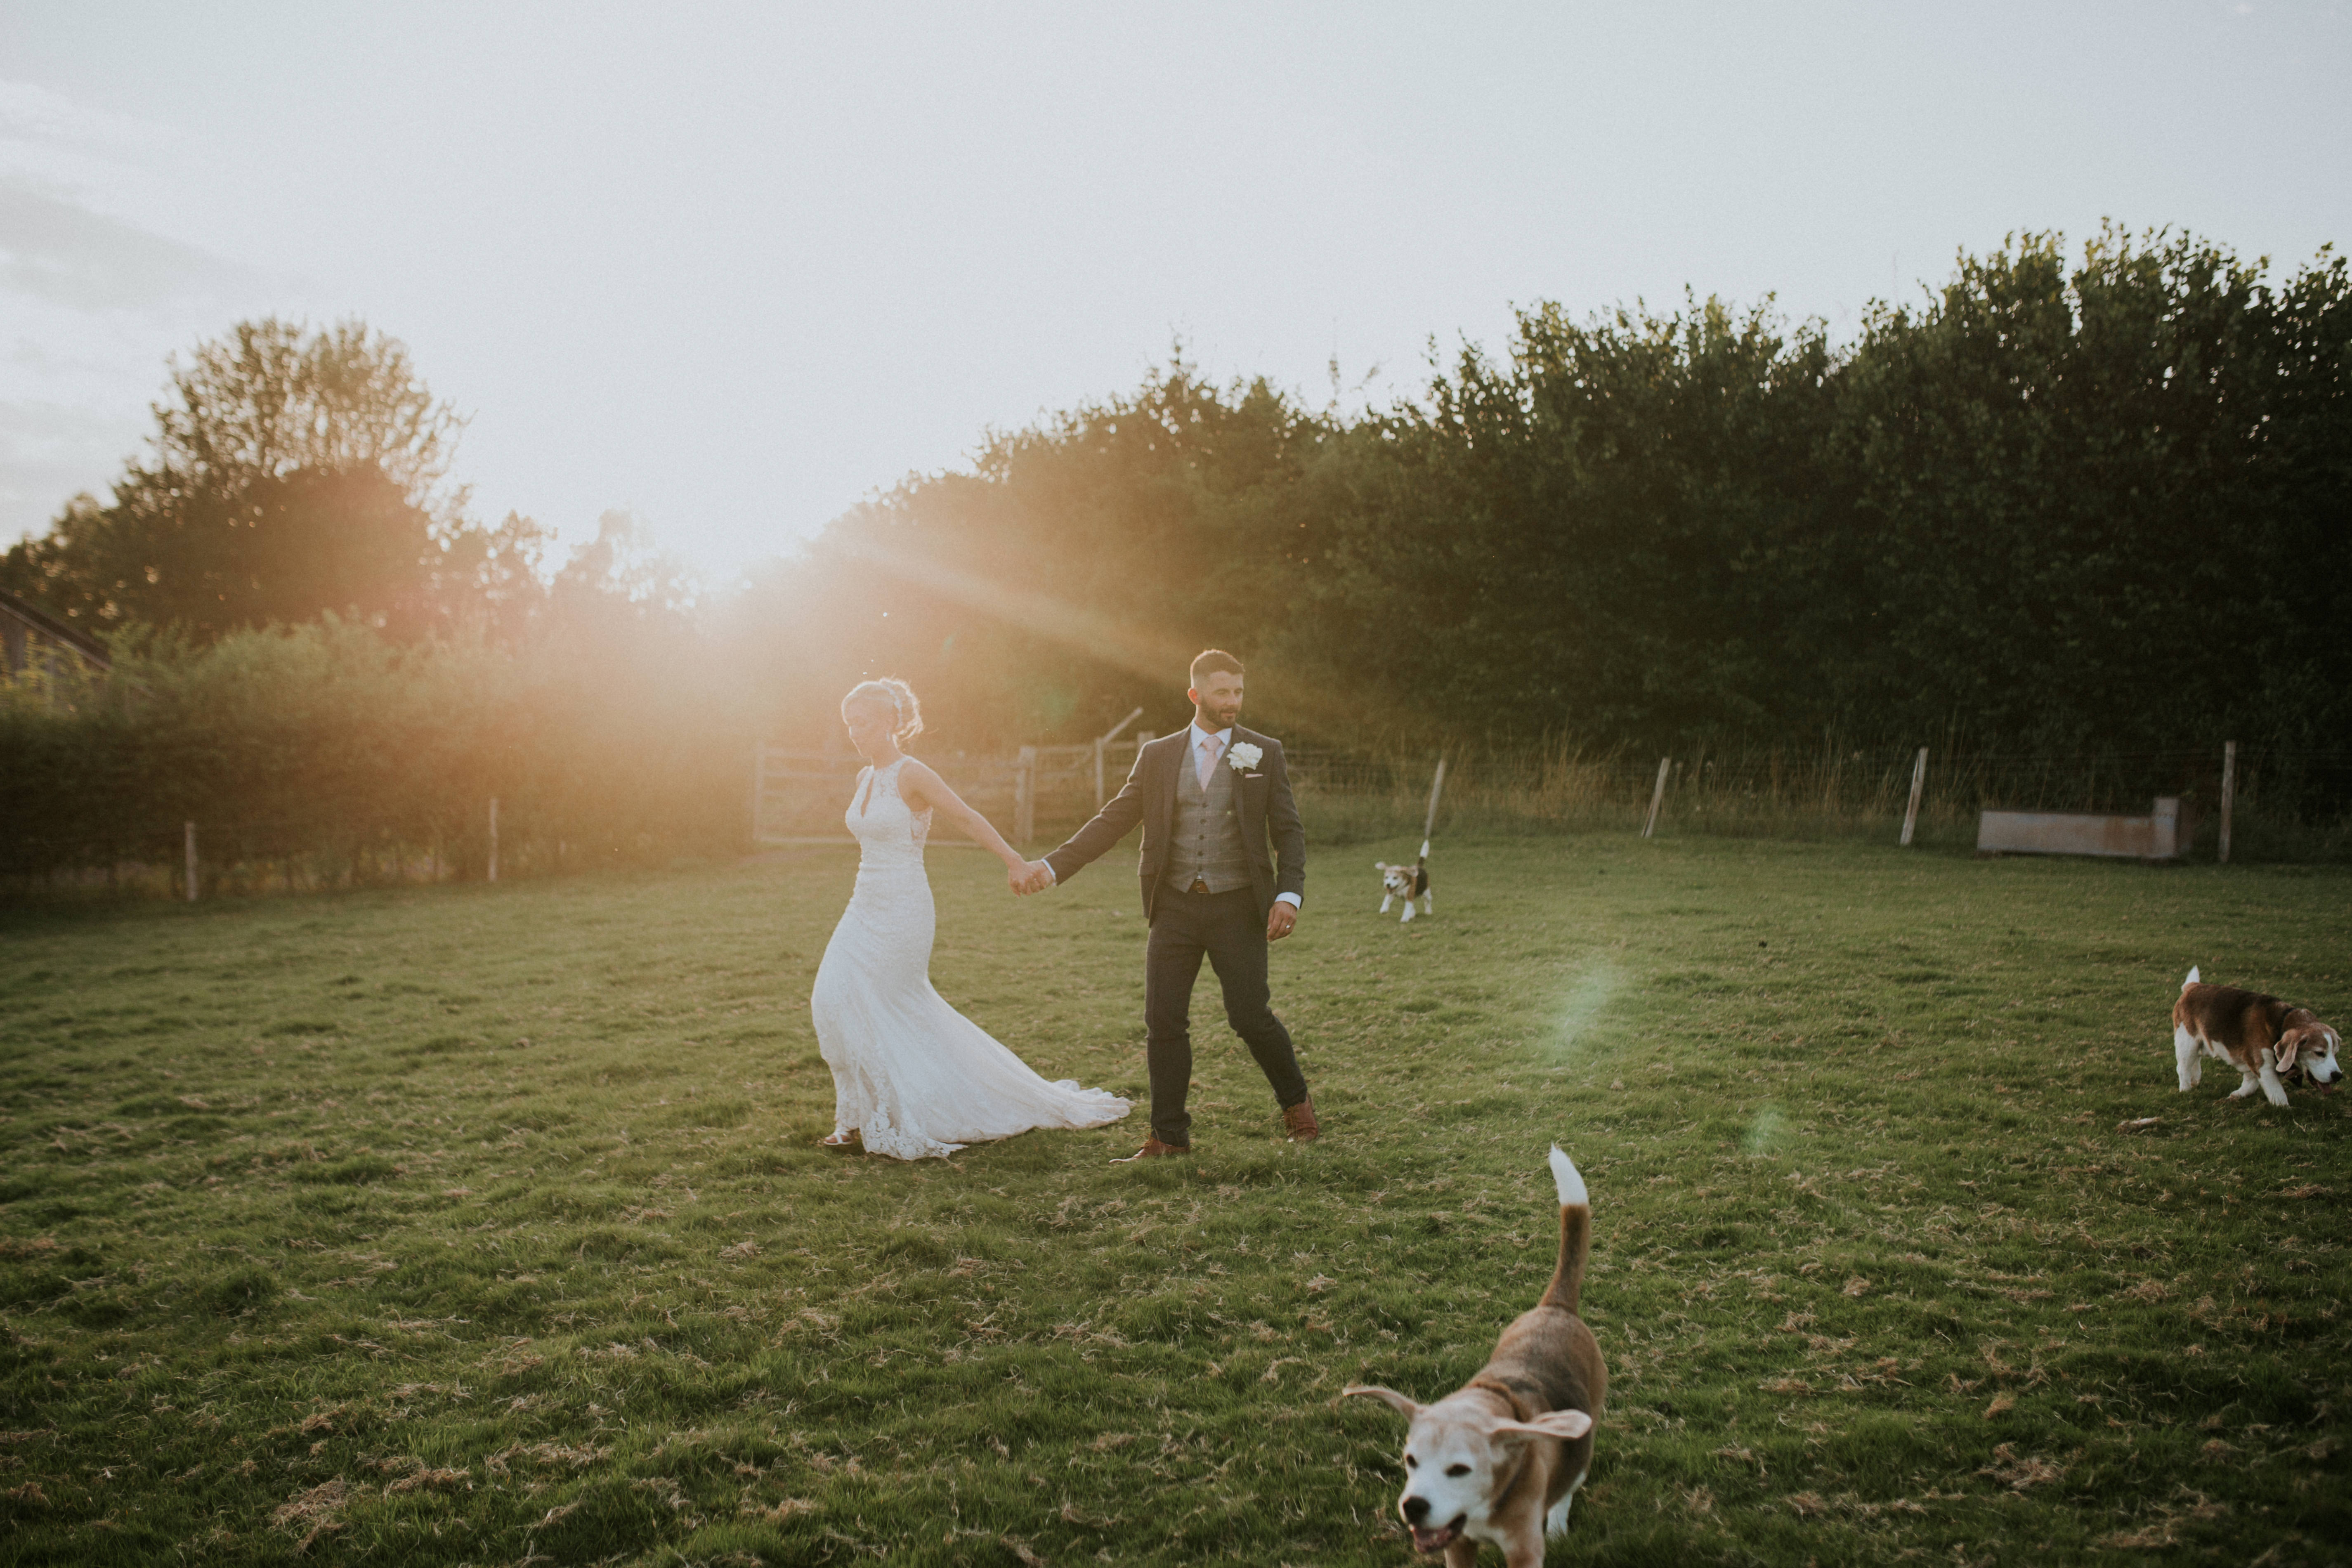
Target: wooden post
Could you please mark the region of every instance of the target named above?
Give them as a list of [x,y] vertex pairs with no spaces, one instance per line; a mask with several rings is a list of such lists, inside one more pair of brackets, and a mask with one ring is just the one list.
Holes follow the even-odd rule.
[[1912,845],[1922,796],[1925,773],[1928,753],[1927,748],[1922,747],[1918,751],[1912,779],[1907,807],[1900,838],[1900,845],[1906,847]]
[[1015,788],[1014,837],[1017,843],[1025,845],[1034,839],[1036,779],[1037,748],[1033,745],[1020,747],[1014,780]]
[[2231,855],[2235,784],[2236,742],[2226,742],[2221,798],[2219,863],[2227,864]]
[[196,902],[199,895],[199,873],[196,832],[196,825],[192,819],[184,823],[184,836],[186,901]]
[[490,797],[488,807],[488,833],[487,880],[494,884],[498,879],[499,867],[499,798]]
[[1106,779],[1106,753],[1108,743],[1115,740],[1128,726],[1143,714],[1144,709],[1139,706],[1108,731],[1097,738],[1094,743],[1094,782],[1096,805],[1098,812],[1107,800]]
[[764,785],[764,766],[767,747],[763,744],[755,744],[751,799],[750,826],[751,837],[755,845],[761,841],[761,814]]
[[1653,798],[1641,836],[1645,838],[1652,837],[1661,811],[1670,769],[1670,759],[1661,757]]

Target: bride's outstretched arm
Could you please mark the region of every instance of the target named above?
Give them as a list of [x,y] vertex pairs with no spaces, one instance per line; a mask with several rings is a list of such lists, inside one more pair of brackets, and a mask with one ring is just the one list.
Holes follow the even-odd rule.
[[931,768],[911,758],[901,771],[900,792],[915,810],[929,809],[960,826],[969,837],[997,855],[1005,863],[1016,887],[1028,876],[1028,863],[978,811],[966,804]]

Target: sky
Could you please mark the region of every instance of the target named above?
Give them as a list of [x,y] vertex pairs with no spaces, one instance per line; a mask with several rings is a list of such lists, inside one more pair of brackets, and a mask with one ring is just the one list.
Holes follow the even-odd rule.
[[1135,388],[1176,347],[1212,378],[1265,375],[1318,408],[1407,398],[1465,343],[1504,348],[1516,308],[1555,300],[1577,314],[1712,293],[1853,331],[1872,299],[1910,300],[2012,232],[2175,226],[2291,270],[2352,235],[2352,0],[2137,0],[2128,4],[1530,4],[652,5],[0,2],[0,545],[44,529],[70,495],[104,490],[146,437],[172,355],[266,313],[318,324],[355,316],[404,342],[426,383],[470,421],[451,468],[484,521],[520,510],[576,546],[616,507],[715,581],[782,552],[907,475],[962,466],[987,435]]

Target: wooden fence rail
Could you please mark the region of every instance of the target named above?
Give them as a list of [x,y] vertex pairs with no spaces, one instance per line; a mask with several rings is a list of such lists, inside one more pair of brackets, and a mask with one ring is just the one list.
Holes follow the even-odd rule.
[[[2234,742],[2162,753],[1973,753],[1915,749],[1803,753],[1778,747],[1647,763],[1619,754],[1449,758],[1442,805],[1432,811],[1431,759],[1289,751],[1289,776],[1318,844],[1348,844],[1403,836],[1421,816],[1423,837],[1460,829],[1490,835],[1579,830],[1752,835],[1885,832],[1912,845],[1922,833],[1951,847],[1981,828],[1983,810],[2136,816],[2141,800],[2179,800],[2173,843],[2179,855],[2340,862],[2352,855],[2352,752],[2277,752]],[[527,795],[418,805],[392,818],[324,796],[301,814],[248,816],[227,810],[63,829],[47,837],[39,822],[0,821],[0,903],[70,889],[159,891],[183,898],[335,887],[545,877],[600,865],[661,864],[673,851],[648,831],[629,836],[579,819]],[[1131,766],[1148,734],[1123,740],[1099,740],[992,757],[948,753],[925,758],[992,821],[1027,846],[1084,820]],[[753,756],[749,823],[758,842],[847,844],[843,820],[861,763],[854,755],[767,745]],[[701,841],[718,854],[739,847],[731,827]],[[2219,804],[2219,846],[2197,825]],[[727,815],[719,803],[699,795],[707,823]]]

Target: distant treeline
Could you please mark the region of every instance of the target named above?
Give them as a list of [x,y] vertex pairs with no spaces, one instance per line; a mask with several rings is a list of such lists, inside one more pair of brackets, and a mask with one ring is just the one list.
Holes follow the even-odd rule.
[[864,670],[908,677],[962,736],[1079,739],[1144,700],[1160,712],[1183,654],[1216,643],[1250,658],[1265,721],[1331,747],[1388,736],[1518,747],[1541,739],[1644,751],[1810,737],[2038,750],[2171,751],[2225,740],[2343,751],[2352,717],[2352,320],[2345,260],[2328,251],[2282,283],[2204,240],[2106,232],[2072,266],[2058,237],[2029,237],[1959,268],[1932,304],[1873,308],[1852,345],[1833,348],[1822,326],[1708,301],[1578,322],[1554,305],[1522,312],[1507,361],[1469,351],[1407,403],[1355,419],[1311,410],[1262,383],[1217,389],[1178,365],[1129,395],[989,441],[969,471],[918,479],[835,523],[811,554],[764,584],[800,667],[828,690]]
[[1402,402],[1361,415],[1313,407],[1262,381],[1212,386],[1180,360],[1129,394],[988,438],[966,469],[912,479],[731,587],[695,586],[617,513],[558,571],[540,567],[547,532],[527,517],[483,527],[443,477],[458,421],[423,388],[399,344],[352,322],[323,332],[252,322],[175,368],[150,455],[0,560],[0,585],[116,644],[121,668],[104,691],[0,689],[0,868],[23,872],[152,857],[184,818],[250,824],[253,859],[302,855],[345,876],[428,846],[468,866],[486,798],[499,795],[536,864],[667,854],[740,842],[754,741],[824,742],[839,692],[865,674],[902,675],[923,695],[934,750],[1087,740],[1141,704],[1153,731],[1181,723],[1185,662],[1213,644],[1250,661],[1254,721],[1324,753],[1593,756],[1929,745],[1976,754],[2095,755],[2106,784],[2136,757],[2214,756],[2228,739],[2271,754],[2273,810],[2340,815],[2352,700],[2352,278],[2330,250],[2283,280],[2201,238],[2106,231],[2072,261],[2057,236],[2029,236],[1959,268],[1930,303],[1872,309],[1854,340],[1711,300],[1576,321],[1554,305],[1523,311],[1506,358],[1467,351]]

